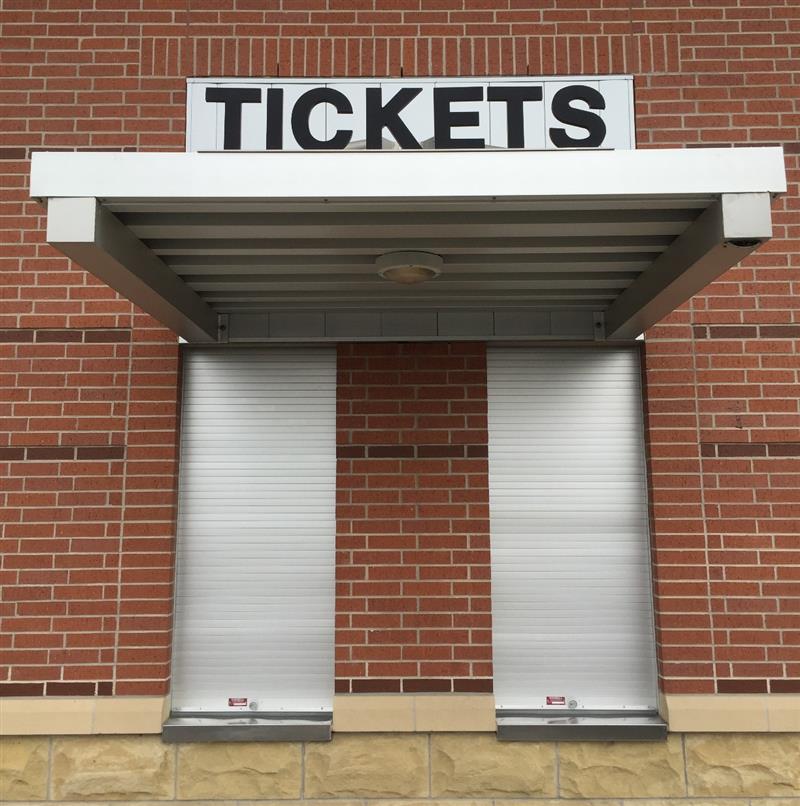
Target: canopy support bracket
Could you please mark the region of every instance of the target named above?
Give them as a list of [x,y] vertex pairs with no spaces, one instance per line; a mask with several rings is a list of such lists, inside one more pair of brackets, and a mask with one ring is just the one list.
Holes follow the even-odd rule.
[[217,313],[190,288],[156,255],[94,197],[51,198],[48,205],[47,242],[179,335],[191,342],[216,342],[218,335]]
[[611,304],[605,313],[606,335],[609,340],[632,339],[639,335],[746,257],[772,235],[769,192],[757,193],[728,193],[712,204]]

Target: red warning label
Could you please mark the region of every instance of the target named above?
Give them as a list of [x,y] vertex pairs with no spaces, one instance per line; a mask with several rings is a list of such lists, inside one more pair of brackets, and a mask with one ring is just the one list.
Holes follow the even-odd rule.
[[247,706],[248,702],[248,698],[232,697],[228,699],[228,707],[243,707]]
[[546,704],[549,706],[566,706],[566,696],[546,696]]

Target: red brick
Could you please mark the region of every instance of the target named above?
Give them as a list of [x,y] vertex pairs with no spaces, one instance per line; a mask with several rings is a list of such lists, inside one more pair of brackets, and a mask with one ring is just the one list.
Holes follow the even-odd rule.
[[[25,197],[27,158],[33,149],[120,147],[144,150],[183,150],[184,75],[266,75],[309,75],[598,74],[636,70],[639,142],[642,146],[775,143],[784,146],[791,182],[789,195],[775,202],[775,239],[646,334],[645,383],[651,415],[648,430],[657,578],[664,583],[714,583],[713,611],[704,595],[679,596],[680,587],[660,586],[657,603],[663,648],[738,645],[746,639],[770,653],[784,650],[773,631],[787,630],[800,605],[778,585],[795,582],[797,515],[790,493],[798,486],[797,381],[798,296],[792,269],[797,269],[797,127],[787,82],[798,40],[785,2],[741,6],[729,0],[694,9],[685,4],[627,8],[586,4],[533,8],[482,0],[429,4],[399,0],[360,10],[339,1],[328,10],[300,0],[291,11],[267,12],[251,3],[175,21],[170,9],[103,10],[78,21],[75,11],[14,12],[9,29],[3,148],[7,241],[2,258],[21,293],[3,300],[0,321],[4,368],[15,375],[7,421],[15,436],[0,446],[0,461],[10,462],[9,493],[59,492],[55,505],[22,501],[4,512],[4,554],[53,556],[52,569],[129,567],[157,571],[171,567],[175,432],[177,400],[177,347],[173,336],[42,243],[43,210]],[[383,498],[342,501],[343,506],[407,504],[418,509],[394,530],[395,519],[367,511],[353,534],[353,517],[341,518],[339,541],[348,550],[445,551],[450,561],[424,569],[425,576],[440,567],[470,571],[469,580],[488,574],[488,559],[466,560],[472,528],[488,547],[484,359],[482,344],[340,345],[340,456],[355,464],[337,475],[340,492],[386,494]],[[169,637],[168,600],[146,601],[141,586],[124,587],[119,607],[110,588],[89,599],[50,600],[31,575],[29,585],[12,585],[11,620],[42,619],[69,617],[159,613],[155,632]],[[394,620],[385,627],[444,629],[490,613],[469,610],[468,598],[423,593],[421,587],[390,612],[366,613],[367,601],[352,593],[339,599],[340,616]],[[798,666],[725,663],[724,687],[769,679],[771,692],[795,692]],[[116,669],[116,694],[163,694],[168,688],[163,667]],[[708,693],[716,689],[715,669],[669,662],[666,691]],[[492,686],[476,661],[466,677],[405,676],[377,681],[383,691],[425,685]],[[348,584],[370,579],[375,560],[362,557],[339,577]],[[363,664],[339,674],[348,691],[372,683]],[[390,469],[366,452],[388,445],[403,449]],[[463,516],[420,509],[434,503],[471,505]],[[37,697],[56,668],[26,687]],[[110,694],[110,674],[97,682],[97,694]],[[416,561],[382,566],[418,572]],[[105,623],[96,635],[113,639],[115,626]],[[480,648],[472,644],[441,643],[438,649]],[[75,496],[87,492],[107,497],[107,504]],[[746,585],[750,596],[734,596],[731,584]],[[124,674],[152,673],[157,677],[125,681]],[[162,541],[153,553],[141,541]],[[119,562],[135,549],[136,563]],[[128,46],[140,40],[141,55]]]
[[[353,499],[368,504],[367,518],[353,525],[359,532],[369,534],[370,552],[353,552],[351,563],[362,564],[369,579],[404,579],[403,598],[370,601],[369,607],[373,614],[403,616],[406,626],[428,626],[447,626],[453,617],[431,612],[445,607],[468,609],[468,601],[450,597],[450,578],[467,579],[470,562],[483,562],[488,572],[488,554],[456,561],[450,550],[433,551],[434,544],[446,548],[466,548],[468,535],[456,522],[468,514],[464,504],[454,505],[452,496],[465,487],[466,477],[450,473],[451,460],[464,459],[465,447],[448,443],[446,428],[453,429],[454,440],[460,440],[465,425],[463,416],[449,416],[447,406],[467,396],[467,384],[485,383],[484,346],[470,346],[465,350],[479,362],[471,372],[463,371],[463,347],[445,344],[385,345],[341,345],[339,351],[339,409],[344,412],[344,402],[361,398],[376,402],[358,409],[367,415],[371,432],[349,429],[349,415],[339,415],[339,438],[348,440],[346,447],[340,442],[339,453],[356,456],[360,447],[376,462],[359,464],[359,472],[366,472],[369,491]],[[397,643],[397,651],[406,646],[402,658],[414,661],[415,677],[403,673],[403,691],[452,690],[451,673],[431,685],[419,667],[424,659],[452,659],[453,647],[446,641],[417,647],[416,630],[370,633],[368,642]],[[484,445],[474,446],[471,455],[484,459],[476,469],[485,472],[485,406],[477,423]],[[402,472],[388,477],[386,465],[377,463],[377,457],[404,458]],[[388,426],[396,429],[398,445],[375,445],[375,436]],[[403,536],[375,534],[388,531],[386,518],[402,518]],[[400,566],[390,552],[372,552],[372,548],[405,549]],[[485,488],[461,499],[488,504]],[[440,474],[435,488],[427,483],[426,474]],[[362,647],[350,643],[354,657],[364,657]],[[353,586],[352,596],[360,597],[370,589]],[[377,667],[372,662],[360,674],[374,675]],[[418,542],[424,533],[427,550],[419,551]],[[416,403],[413,398],[433,395],[437,397]],[[346,508],[340,505],[339,518],[345,517]],[[348,366],[359,367],[357,372],[345,372]],[[404,415],[395,416],[400,404]],[[421,577],[433,582],[414,581]],[[404,506],[397,506],[398,495]]]

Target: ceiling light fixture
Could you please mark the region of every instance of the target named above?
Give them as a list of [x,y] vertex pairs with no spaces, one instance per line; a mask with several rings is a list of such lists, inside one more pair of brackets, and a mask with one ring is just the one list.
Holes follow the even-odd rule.
[[399,251],[385,254],[378,257],[375,262],[380,276],[384,279],[401,284],[417,284],[437,277],[441,272],[443,257],[432,253],[413,251]]

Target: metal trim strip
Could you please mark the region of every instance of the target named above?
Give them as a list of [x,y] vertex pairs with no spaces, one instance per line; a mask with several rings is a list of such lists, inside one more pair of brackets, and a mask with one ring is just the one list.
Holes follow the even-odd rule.
[[162,729],[162,741],[166,743],[188,742],[287,741],[331,741],[332,710],[320,713],[259,713],[236,715],[209,713],[171,714]]
[[588,712],[562,711],[558,712],[522,711],[511,713],[498,711],[496,717],[498,741],[665,741],[668,730],[667,724],[655,711],[639,712],[624,711],[616,712]]

